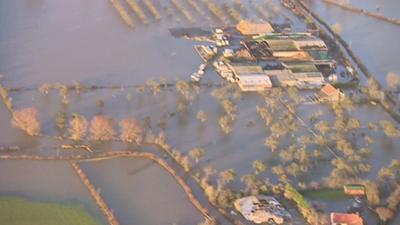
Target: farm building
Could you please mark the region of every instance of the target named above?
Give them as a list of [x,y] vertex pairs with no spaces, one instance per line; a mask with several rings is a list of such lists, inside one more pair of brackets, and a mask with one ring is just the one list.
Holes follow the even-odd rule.
[[365,187],[364,185],[356,184],[349,184],[344,186],[344,190],[345,194],[353,196],[362,196],[366,194]]
[[252,74],[240,75],[236,76],[236,78],[238,85],[242,91],[262,91],[267,89],[272,88],[272,83],[269,77],[263,73],[259,74]]
[[263,72],[263,71],[262,67],[255,63],[244,62],[242,63],[228,63],[227,65],[236,76],[250,74],[262,74]]
[[286,86],[297,86],[298,82],[293,75],[293,74],[290,70],[284,69],[280,69],[278,70],[265,70],[264,73],[270,77],[271,81],[274,86],[281,86],[279,87]]
[[270,23],[266,22],[261,22],[263,23],[258,22],[254,22],[245,20],[242,20],[237,24],[236,29],[243,35],[256,35],[261,34],[274,32],[274,30]]
[[255,39],[253,40],[262,41],[292,41],[294,45],[296,48],[305,50],[312,49],[320,49],[327,50],[327,46],[323,40],[315,36],[314,36],[310,33],[271,33],[262,35],[253,38]]
[[267,222],[269,223],[273,222],[275,224],[283,224],[287,221],[291,221],[291,216],[287,210],[281,206],[281,205],[274,197],[261,195],[259,196],[250,196],[242,198],[235,200],[234,205],[237,210],[248,220],[258,224]]
[[[322,88],[318,94],[318,97],[320,101],[339,101],[344,97],[344,93],[337,89],[333,86],[331,84],[327,84]],[[363,194],[362,195],[366,194],[365,193],[364,187],[361,185],[348,185],[344,186],[344,188],[345,193],[347,194],[347,190],[349,193],[354,191],[355,192],[357,193],[362,191]]]
[[310,61],[314,59],[306,52],[304,51],[275,51],[272,53],[274,57],[279,58],[286,61]]

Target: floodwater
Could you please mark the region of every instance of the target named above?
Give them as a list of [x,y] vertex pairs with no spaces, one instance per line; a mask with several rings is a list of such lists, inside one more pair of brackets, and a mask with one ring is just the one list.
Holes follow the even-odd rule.
[[127,28],[123,23],[109,1],[94,2],[75,0],[70,1],[60,0],[9,1],[3,0],[0,3],[0,26],[2,30],[0,34],[0,73],[5,76],[5,85],[14,87],[29,86],[38,86],[45,82],[55,82],[70,83],[74,80],[90,84],[133,84],[142,83],[151,77],[160,76],[165,76],[172,79],[191,73],[190,67],[194,68],[199,58],[195,55],[190,43],[177,39],[170,36],[166,25],[162,23],[149,25],[151,29],[141,25],[134,31]]
[[356,7],[370,11],[379,13],[388,17],[399,19],[400,19],[400,15],[398,13],[399,2],[396,0],[349,0],[350,4]]
[[[310,3],[311,8],[315,11],[326,21],[331,25],[337,23],[341,25],[343,38],[350,44],[355,53],[359,56],[370,71],[379,80],[381,84],[386,85],[386,76],[388,72],[394,72],[400,75],[400,65],[397,55],[400,50],[400,45],[396,44],[400,35],[400,26],[389,23],[342,9],[338,7],[324,3],[318,0],[312,0]],[[378,4],[382,6],[382,13],[389,16],[394,15],[400,6],[400,2],[392,0],[380,1],[376,1],[370,0],[366,1],[362,1],[351,1],[357,6],[364,6],[367,10],[373,5]]]
[[113,159],[111,160],[86,163],[82,163],[82,167],[92,182],[101,192],[103,197],[115,214],[121,225],[142,225],[165,224],[175,224],[179,225],[188,224],[198,224],[202,219],[202,215],[190,202],[185,193],[177,183],[174,178],[160,167],[151,161],[142,159]]
[[0,195],[5,196],[10,196],[23,197],[35,201],[44,201],[60,203],[70,203],[82,205],[85,209],[101,223],[106,224],[105,220],[86,188],[82,183],[71,167],[67,162],[52,162],[20,160],[21,161],[0,161]]
[[[189,25],[177,21],[177,17],[165,18],[159,23],[152,21],[148,26],[140,25],[134,30],[128,29],[108,1],[56,0],[28,0],[14,1],[0,0],[0,74],[4,75],[4,86],[9,87],[38,87],[45,82],[59,82],[71,84],[74,79],[85,85],[132,85],[143,84],[147,79],[164,77],[171,81],[177,78],[186,79],[202,62],[193,49],[195,42],[171,37],[167,28]],[[203,147],[207,153],[200,165],[211,164],[219,171],[235,167],[239,177],[252,172],[252,161],[258,159],[266,161],[268,168],[264,176],[273,180],[277,178],[270,173],[271,167],[279,164],[279,153],[273,153],[263,145],[270,132],[256,113],[255,106],[265,104],[256,94],[244,94],[238,104],[238,115],[233,125],[234,131],[229,135],[224,135],[218,125],[218,118],[224,114],[220,104],[210,93],[214,88],[203,88],[200,95],[190,106],[187,114],[178,114],[168,119],[167,139],[170,144],[185,153],[193,147]],[[103,195],[123,224],[173,224],[197,224],[202,218],[195,210],[174,180],[157,166],[145,160],[133,160],[115,159],[107,162],[86,163],[82,165],[94,184],[101,189]],[[176,93],[172,87],[155,96],[137,93],[134,88],[119,89],[102,89],[75,94],[71,90],[68,96],[70,104],[66,106],[61,104],[57,91],[52,91],[47,97],[35,90],[11,93],[15,109],[33,106],[39,109],[44,133],[58,136],[59,132],[54,124],[57,112],[65,112],[69,118],[74,113],[84,114],[88,119],[97,114],[110,115],[116,122],[131,115],[140,119],[150,116],[153,130],[158,130],[156,125],[160,118],[176,110]],[[331,24],[338,22],[342,25],[344,37],[373,73],[384,83],[387,71],[400,72],[397,54],[400,50],[400,45],[395,44],[400,34],[400,27],[330,6],[311,0],[312,7]],[[1,104],[0,109],[0,124],[5,133],[0,136],[0,144],[4,146],[19,145],[31,153],[42,152],[47,148],[47,153],[54,153],[53,147],[60,144],[46,140],[29,138],[9,125],[10,115]],[[392,159],[400,158],[400,139],[390,139],[378,134],[371,148],[373,154],[371,158],[372,170],[368,177],[375,177],[381,167],[389,164]],[[356,109],[353,113],[366,126],[367,122],[390,118],[380,107],[367,105]],[[327,107],[316,105],[299,106],[298,111],[302,118],[307,121],[311,114],[320,110],[328,112]],[[52,196],[35,195],[40,188],[29,189],[26,185],[18,185],[18,194],[47,199]],[[325,163],[309,178],[321,181],[330,172],[330,163]],[[94,145],[97,151],[116,150],[131,147],[115,143]],[[198,110],[204,110],[209,118],[203,125],[195,118]],[[0,171],[19,171],[21,162],[7,162],[8,167]],[[388,7],[381,0],[382,12],[390,16],[397,7]],[[282,142],[281,149],[296,141],[296,137],[287,137]],[[31,179],[21,172],[14,179],[13,183]],[[293,19],[295,31],[304,29],[299,20]],[[209,21],[198,16],[196,25],[205,26]],[[206,80],[219,81],[215,74],[207,72]],[[375,1],[367,0],[366,9],[373,9]],[[300,128],[296,136],[307,134],[306,128]],[[325,113],[321,118],[332,120],[332,113]],[[62,179],[75,179],[72,174],[66,174]],[[358,6],[364,6],[363,1],[352,0]],[[47,171],[59,165],[46,164]],[[399,6],[395,0],[384,0],[389,3]],[[105,104],[101,107],[96,103],[102,99]],[[152,215],[146,213],[148,209],[156,210]],[[279,118],[280,112],[275,112],[274,119]],[[131,101],[126,98],[129,94],[133,96]],[[286,16],[291,14],[281,9]],[[162,1],[164,5],[170,1]],[[64,191],[61,185],[59,191]]]

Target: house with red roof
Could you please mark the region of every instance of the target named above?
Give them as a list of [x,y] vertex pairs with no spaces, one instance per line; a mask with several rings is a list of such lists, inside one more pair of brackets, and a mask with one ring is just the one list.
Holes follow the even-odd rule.
[[334,212],[330,214],[331,225],[363,225],[363,219],[357,214],[355,214],[339,213]]
[[340,90],[336,88],[330,84],[326,84],[320,91],[318,94],[318,97],[320,101],[339,101],[344,98],[344,93]]

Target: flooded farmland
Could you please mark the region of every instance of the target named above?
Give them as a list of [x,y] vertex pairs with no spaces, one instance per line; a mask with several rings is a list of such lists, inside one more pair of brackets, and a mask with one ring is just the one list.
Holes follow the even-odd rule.
[[202,220],[202,216],[189,201],[187,197],[181,188],[171,176],[157,165],[150,161],[139,159],[115,159],[108,161],[83,163],[82,166],[94,185],[100,189],[103,196],[113,210],[121,225],[130,225],[175,224],[197,224]]
[[68,163],[58,162],[50,162],[28,161],[0,161],[0,193],[2,196],[21,197],[34,201],[51,202],[62,204],[74,204],[82,206],[91,216],[95,217],[99,224],[106,224],[104,218],[84,186],[75,174]]
[[[205,158],[198,163],[199,168],[210,165],[218,172],[234,168],[237,178],[229,187],[243,191],[244,185],[240,178],[253,172],[252,161],[263,160],[268,168],[261,176],[275,183],[280,179],[271,168],[284,164],[278,150],[285,149],[298,142],[299,137],[309,135],[309,128],[315,125],[310,118],[317,113],[319,119],[334,123],[335,114],[328,106],[317,104],[299,104],[295,112],[305,123],[297,131],[285,136],[276,152],[265,146],[265,139],[271,135],[270,129],[260,117],[255,106],[265,106],[264,98],[257,94],[243,93],[233,101],[238,112],[232,125],[233,131],[227,136],[220,128],[219,119],[225,112],[219,100],[211,93],[226,84],[212,71],[207,71],[204,82],[192,91],[194,98],[184,113],[179,111],[179,94],[174,86],[164,87],[158,94],[147,88],[143,92],[137,90],[150,79],[160,82],[174,83],[178,79],[187,80],[202,62],[192,47],[198,42],[173,37],[167,29],[191,26],[181,14],[166,15],[170,5],[170,1],[153,1],[163,13],[162,21],[153,20],[147,25],[140,24],[136,16],[137,27],[133,30],[126,27],[108,0],[95,2],[76,0],[67,1],[59,0],[10,1],[0,0],[0,73],[5,87],[23,89],[9,92],[15,109],[34,107],[39,110],[43,133],[53,136],[70,135],[67,128],[59,129],[56,125],[56,116],[62,111],[68,120],[76,113],[83,115],[89,119],[97,115],[108,115],[116,122],[128,117],[134,117],[142,122],[148,118],[150,129],[156,134],[163,130],[169,144],[185,155],[193,148],[200,147],[205,150]],[[137,224],[198,224],[203,216],[191,205],[183,191],[169,175],[156,165],[146,160],[114,159],[109,161],[82,163],[82,167],[93,184],[97,187],[122,225]],[[93,201],[67,163],[58,162],[0,161],[0,194],[22,196],[33,200],[64,202],[72,201],[85,205],[89,212],[104,222]],[[400,47],[395,44],[400,34],[400,27],[350,12],[313,0],[309,5],[330,24],[339,23],[343,26],[342,35],[382,84],[386,84],[386,74],[391,71],[400,73],[398,54]],[[374,180],[382,167],[388,166],[393,159],[400,159],[400,140],[369,129],[368,124],[386,120],[397,124],[380,106],[367,103],[345,112],[360,120],[361,126],[355,134],[356,138],[368,135],[375,141],[366,147],[371,150],[371,156],[366,160],[371,166],[371,170],[362,177]],[[62,142],[44,137],[28,137],[10,124],[11,115],[2,104],[0,110],[0,126],[4,131],[0,136],[0,146],[19,146],[21,153],[50,155],[59,154]],[[268,1],[276,6],[268,8],[264,2],[243,1],[248,8],[247,19],[256,17],[256,6],[263,5],[274,20],[283,22],[288,16],[294,31],[305,31],[305,25],[288,10],[279,5],[279,1]],[[44,83],[64,83],[72,86],[75,81],[88,86],[104,87],[84,90],[78,93],[71,89],[68,93],[68,104],[61,103],[62,98],[55,88],[45,95],[37,89]],[[312,164],[306,177],[290,177],[295,183],[323,182],[330,174],[333,166],[326,161]],[[353,5],[373,11],[380,5],[380,12],[387,16],[396,17],[396,6],[400,6],[395,0],[375,1],[353,1]],[[100,152],[137,149],[138,145],[124,144],[118,141],[105,143],[90,141],[82,141]],[[210,24],[221,26],[221,22],[211,17],[204,20],[200,14],[196,14],[194,26],[206,27]],[[284,120],[285,107],[281,107],[271,114],[274,122]],[[312,146],[307,149],[309,155],[319,149],[328,161],[334,156],[327,150]],[[330,211],[343,209],[348,202],[337,202],[328,207]],[[202,123],[195,117],[200,110],[208,114],[208,120]],[[306,97],[314,93],[300,90],[299,96]],[[399,220],[399,214],[391,224],[396,225]],[[206,5],[201,3],[201,10],[207,11]],[[215,84],[206,85],[210,80]],[[77,154],[85,153],[81,149]],[[160,123],[165,123],[162,130]]]
[[[352,12],[341,9],[335,6],[323,3],[317,0],[312,0],[310,5],[317,13],[331,25],[336,23],[341,24],[343,29],[341,34],[355,52],[363,61],[369,69],[383,85],[386,85],[386,76],[388,72],[400,73],[400,66],[395,56],[400,50],[400,46],[395,44],[397,38],[400,34],[399,26]],[[396,7],[390,7],[397,4],[398,8],[398,2],[394,1],[374,1],[351,1],[356,6],[365,8],[375,12],[374,7],[377,5],[382,5],[382,9],[381,13],[385,15],[395,17],[395,12]]]

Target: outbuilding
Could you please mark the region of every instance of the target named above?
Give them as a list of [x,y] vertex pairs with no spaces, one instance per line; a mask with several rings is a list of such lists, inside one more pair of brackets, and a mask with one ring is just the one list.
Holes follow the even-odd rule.
[[236,29],[243,35],[255,35],[268,33],[273,32],[275,31],[269,22],[254,22],[246,20],[242,20],[237,24]]
[[318,97],[320,101],[339,101],[344,98],[344,93],[330,84],[326,84],[320,91],[318,94]]

